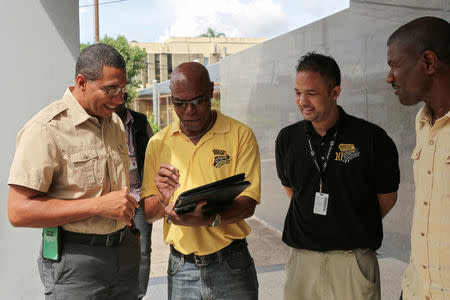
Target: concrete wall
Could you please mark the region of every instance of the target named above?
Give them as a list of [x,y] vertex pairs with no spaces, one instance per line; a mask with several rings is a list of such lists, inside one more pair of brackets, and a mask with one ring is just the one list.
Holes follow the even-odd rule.
[[0,50],[3,68],[0,77],[2,84],[2,96],[3,114],[1,119],[2,137],[3,144],[0,157],[0,191],[3,196],[0,212],[0,239],[2,243],[0,250],[0,298],[9,300],[18,299],[43,299],[43,288],[38,275],[36,260],[39,254],[41,229],[24,229],[14,228],[10,225],[7,215],[8,180],[10,166],[15,150],[16,135],[25,122],[46,105],[62,96],[68,85],[73,85],[74,79],[75,60],[79,53],[79,30],[78,1],[41,0],[39,1],[2,1],[0,12],[0,31],[4,42]]
[[400,155],[401,183],[397,205],[384,220],[385,240],[379,252],[383,255],[395,257],[407,261],[409,257],[410,246],[409,241],[414,195],[411,154],[415,143],[414,123],[415,115],[420,107],[405,107],[400,105],[390,86],[385,83],[385,78],[388,68],[386,61],[386,39],[398,26],[417,17],[428,15],[438,16],[449,20],[449,1],[428,1],[425,8],[422,1],[351,1],[350,8],[336,14],[223,59],[221,63],[221,100],[223,112],[246,123],[254,130],[260,146],[262,165],[262,195],[261,204],[257,207],[256,216],[281,231],[289,202],[276,174],[274,155],[274,142],[280,129],[299,120],[301,116],[295,104],[294,83],[296,61],[307,52],[313,50],[334,56],[341,68],[342,78],[342,93],[337,102],[349,113],[366,119],[383,127],[396,143]]

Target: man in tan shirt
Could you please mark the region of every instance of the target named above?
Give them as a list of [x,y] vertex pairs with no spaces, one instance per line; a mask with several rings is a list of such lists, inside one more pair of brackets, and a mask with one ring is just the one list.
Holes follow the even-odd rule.
[[416,197],[411,236],[411,254],[410,263],[403,277],[402,284],[402,299],[450,299],[450,24],[445,20],[434,17],[424,17],[412,21],[398,28],[390,37],[387,43],[388,48],[387,57],[390,68],[386,80],[393,88],[401,103],[408,106],[414,105],[422,101],[426,104],[419,111],[416,118],[416,146],[413,152]]
[[60,261],[39,257],[38,264],[47,299],[137,299],[139,255],[139,241],[125,225],[130,225],[138,202],[128,194],[129,166],[127,145],[123,125],[118,116],[113,113],[116,107],[122,103],[127,81],[124,58],[112,47],[104,44],[95,44],[82,51],[76,63],[76,86],[68,88],[62,98],[43,109],[30,120],[18,134],[15,155],[8,181],[9,187],[8,212],[11,225],[20,227],[46,228],[60,226],[62,246]]

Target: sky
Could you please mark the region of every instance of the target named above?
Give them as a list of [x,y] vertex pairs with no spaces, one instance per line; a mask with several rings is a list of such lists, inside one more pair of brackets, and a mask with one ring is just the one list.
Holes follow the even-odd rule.
[[[118,34],[123,35],[130,41],[149,42],[161,42],[170,37],[194,37],[206,32],[209,26],[217,32],[222,32],[228,37],[267,38],[273,38],[349,7],[349,0],[190,0],[99,0],[99,9],[100,39],[106,35],[116,38]],[[79,0],[80,36],[80,43],[93,42],[95,37],[94,32],[94,0]]]

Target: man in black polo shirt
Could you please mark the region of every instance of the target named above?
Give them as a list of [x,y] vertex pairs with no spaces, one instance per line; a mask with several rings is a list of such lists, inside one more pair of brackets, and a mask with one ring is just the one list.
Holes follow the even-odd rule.
[[308,53],[299,60],[295,82],[296,102],[305,119],[282,129],[276,139],[276,161],[278,175],[291,201],[284,224],[283,241],[292,248],[291,256],[286,266],[287,281],[285,287],[285,299],[380,299],[380,283],[378,262],[374,251],[381,245],[383,235],[381,219],[389,212],[396,202],[399,179],[398,154],[395,145],[383,129],[371,123],[347,114],[336,103],[340,93],[340,70],[334,59],[320,54]]

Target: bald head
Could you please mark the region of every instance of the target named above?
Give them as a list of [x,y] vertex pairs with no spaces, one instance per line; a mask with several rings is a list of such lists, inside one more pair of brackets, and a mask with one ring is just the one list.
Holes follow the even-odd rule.
[[434,52],[440,61],[450,66],[450,23],[440,18],[427,16],[416,19],[398,28],[388,39],[387,46],[395,43],[397,45],[402,48],[407,48],[419,55],[426,50],[430,50]]
[[170,88],[172,89],[176,86],[184,88],[189,89],[200,87],[209,87],[211,83],[208,71],[202,64],[195,62],[189,62],[181,64],[175,68],[171,75]]

